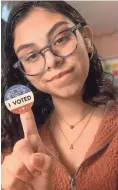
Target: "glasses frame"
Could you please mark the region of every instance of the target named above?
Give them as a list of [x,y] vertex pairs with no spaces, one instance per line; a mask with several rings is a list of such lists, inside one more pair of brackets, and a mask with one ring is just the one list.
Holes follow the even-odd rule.
[[43,56],[45,64],[44,65],[44,69],[42,70],[43,71],[36,74],[28,74],[23,71],[21,67],[21,60],[18,60],[13,66],[14,69],[19,69],[24,75],[31,76],[36,76],[43,73],[44,70],[46,65],[46,61],[45,54],[43,52],[44,50],[49,49],[53,55],[57,56],[58,57],[65,57],[69,56],[77,49],[78,43],[78,41],[75,48],[69,55],[64,56],[60,56],[53,52],[52,45],[53,40],[61,33],[63,32],[70,31],[75,35],[77,41],[77,39],[76,30],[82,28],[82,26],[79,22],[77,25],[73,26],[70,28],[64,30],[57,34],[48,44],[38,51],[35,53],[40,54]]

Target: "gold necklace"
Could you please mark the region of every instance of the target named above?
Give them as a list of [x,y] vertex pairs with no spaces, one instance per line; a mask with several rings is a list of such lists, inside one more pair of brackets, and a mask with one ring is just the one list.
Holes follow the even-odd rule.
[[68,124],[65,120],[59,117],[59,115],[56,115],[56,117],[57,117],[61,120],[67,125],[71,128],[69,129],[74,129],[75,126],[83,120],[84,120],[84,119],[89,113],[90,109],[89,108],[82,118],[78,121],[77,122],[76,124],[72,125]]
[[86,124],[83,129],[79,135],[73,142],[74,143],[70,143],[70,142],[62,130],[60,126],[56,124],[58,126],[62,133],[65,138],[70,145],[70,148],[71,150],[74,149],[74,145],[83,133],[89,122],[93,114],[94,110],[94,108],[91,113],[89,118],[88,119]]

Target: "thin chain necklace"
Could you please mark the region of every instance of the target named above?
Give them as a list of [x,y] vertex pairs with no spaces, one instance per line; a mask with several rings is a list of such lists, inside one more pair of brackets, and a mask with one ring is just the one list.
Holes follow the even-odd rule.
[[77,141],[83,133],[89,122],[93,114],[94,110],[94,108],[91,113],[89,118],[88,118],[87,122],[84,127],[80,134],[79,135],[73,142],[74,143],[70,143],[70,142],[62,130],[60,126],[56,124],[56,126],[58,126],[62,133],[65,138],[70,145],[70,148],[71,150],[74,149],[74,146]]
[[71,128],[69,129],[74,129],[76,125],[82,121],[83,119],[84,121],[84,119],[89,113],[90,109],[89,108],[82,118],[78,121],[77,122],[76,124],[72,125],[68,124],[65,120],[59,117],[59,115],[56,115],[56,117],[57,117],[61,120],[67,125]]

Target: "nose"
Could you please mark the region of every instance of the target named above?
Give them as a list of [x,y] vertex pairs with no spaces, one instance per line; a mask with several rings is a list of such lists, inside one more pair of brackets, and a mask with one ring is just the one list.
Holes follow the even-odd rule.
[[45,50],[45,55],[46,63],[45,70],[51,70],[53,68],[61,67],[61,66],[63,63],[63,57],[59,57],[55,55],[49,50],[47,50],[46,52]]

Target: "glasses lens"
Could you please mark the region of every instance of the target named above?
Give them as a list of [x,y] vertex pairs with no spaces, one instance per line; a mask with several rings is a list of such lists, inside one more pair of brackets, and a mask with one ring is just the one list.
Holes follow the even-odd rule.
[[21,59],[21,65],[20,63],[21,69],[25,74],[30,75],[35,75],[40,73],[44,70],[45,64],[45,60],[44,56],[41,55],[43,54],[41,54],[37,52],[36,53],[32,53],[25,56]]
[[69,55],[76,49],[77,45],[77,41],[76,37],[73,33],[73,32],[69,30],[70,31],[65,31],[61,33],[57,36],[55,38],[52,43],[52,50],[54,53],[55,54],[58,56],[67,56]]

